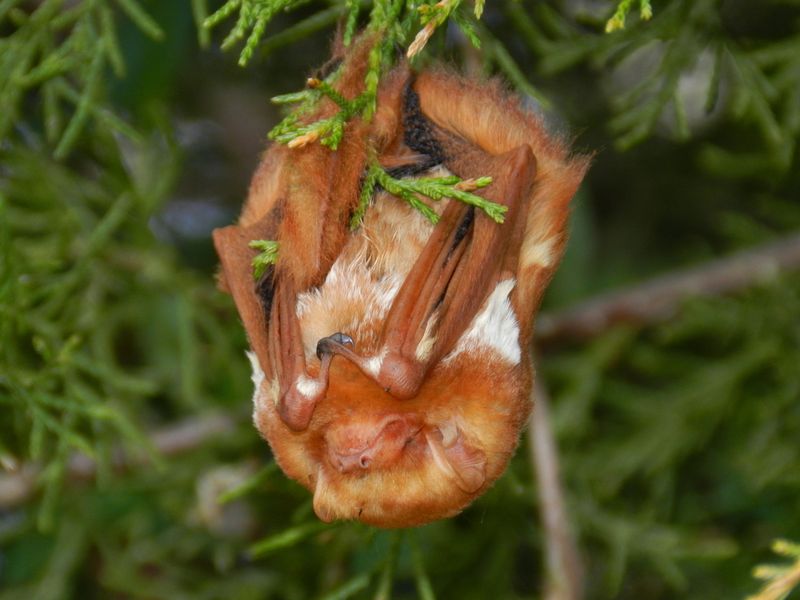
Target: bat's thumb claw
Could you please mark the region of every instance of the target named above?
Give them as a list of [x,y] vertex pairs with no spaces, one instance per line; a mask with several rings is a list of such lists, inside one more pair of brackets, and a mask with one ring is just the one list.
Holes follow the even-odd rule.
[[317,358],[322,359],[324,355],[336,353],[337,346],[344,346],[352,348],[354,345],[353,339],[348,335],[340,332],[337,332],[327,337],[322,338],[317,342],[316,353]]

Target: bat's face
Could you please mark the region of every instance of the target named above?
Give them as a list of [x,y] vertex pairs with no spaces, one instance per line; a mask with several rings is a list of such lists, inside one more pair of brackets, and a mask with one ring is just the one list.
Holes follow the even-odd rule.
[[[520,387],[518,367],[512,367],[485,353],[472,364],[467,359],[438,370],[415,399],[401,402],[382,391],[345,360],[335,359],[331,372],[331,383],[325,398],[318,406],[306,432],[290,432],[281,421],[275,408],[274,387],[261,376],[257,362],[253,362],[256,383],[255,418],[257,426],[270,441],[276,458],[284,471],[313,492],[315,511],[321,520],[352,519],[386,527],[411,526],[454,515],[487,489],[504,469],[515,448],[520,425],[531,408]],[[460,371],[463,367],[471,368],[469,376]],[[498,383],[498,371],[505,375]]]

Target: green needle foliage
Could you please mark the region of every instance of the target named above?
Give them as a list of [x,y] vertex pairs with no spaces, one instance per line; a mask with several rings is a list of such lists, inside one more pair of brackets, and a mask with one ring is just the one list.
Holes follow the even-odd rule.
[[469,184],[469,189],[480,189],[492,183],[492,177],[482,177],[466,182],[455,176],[408,179],[397,179],[392,177],[375,161],[368,168],[364,178],[358,207],[354,212],[350,223],[351,229],[355,229],[360,225],[372,199],[377,186],[405,201],[421,213],[432,223],[437,223],[440,217],[431,207],[419,198],[420,194],[436,201],[445,198],[453,198],[466,204],[480,208],[497,223],[502,223],[507,207],[487,200],[462,189],[465,184]]
[[[800,124],[800,102],[797,79],[800,66],[800,39],[795,32],[774,40],[746,30],[754,24],[736,20],[739,5],[727,9],[714,0],[680,0],[669,2],[653,11],[649,2],[639,2],[639,15],[648,23],[625,27],[625,19],[635,4],[632,0],[621,1],[605,28],[614,33],[587,35],[584,27],[554,10],[548,3],[540,3],[528,11],[519,3],[509,0],[506,6],[510,20],[534,54],[540,57],[540,71],[550,77],[584,63],[595,69],[611,69],[615,74],[610,95],[614,116],[608,124],[620,148],[630,148],[648,138],[657,128],[667,126],[678,140],[686,140],[719,110],[728,111],[737,128],[752,128],[760,134],[761,149],[722,147],[711,142],[702,148],[701,159],[715,172],[736,172],[749,175],[791,168]],[[624,75],[626,66],[637,63],[644,66],[642,77],[634,81]],[[691,98],[688,87],[699,78],[704,84]],[[760,10],[780,9],[781,2],[764,2]],[[599,17],[585,15],[591,21]]]
[[259,254],[254,257],[252,261],[253,273],[253,277],[257,280],[261,278],[269,266],[274,264],[277,260],[278,256],[279,244],[277,241],[263,240],[253,240],[249,245],[251,248],[259,250]]
[[39,121],[43,124],[47,141],[56,144],[55,157],[64,159],[69,153],[88,121],[97,120],[105,127],[136,140],[137,132],[109,111],[99,98],[100,83],[109,67],[118,78],[124,76],[125,66],[118,39],[114,4],[147,35],[154,39],[163,39],[163,32],[136,0],[100,1],[84,0],[67,4],[62,0],[45,0],[29,10],[27,4],[17,0],[8,0],[0,4],[0,27],[13,28],[12,33],[0,40],[0,140],[8,136],[16,123],[22,119],[21,106],[28,95],[37,93],[39,108]]
[[[154,0],[0,0],[0,596],[0,600],[27,598],[543,598],[546,543],[525,439],[508,471],[487,495],[460,516],[411,531],[382,531],[355,524],[320,524],[307,493],[282,475],[251,425],[246,341],[231,300],[216,290],[209,229],[235,220],[246,183],[234,176],[212,183],[257,152],[235,141],[257,125],[280,143],[322,143],[335,152],[354,118],[370,119],[380,78],[420,39],[416,67],[441,58],[479,76],[499,74],[554,123],[568,122],[579,146],[599,153],[575,204],[568,254],[545,300],[550,311],[613,287],[800,231],[800,162],[800,10],[796,2],[691,0],[570,2],[530,0],[428,2],[264,0],[158,2]],[[792,598],[798,583],[797,544],[774,539],[800,539],[800,320],[800,278],[790,274],[766,279],[731,297],[690,301],[666,324],[618,326],[593,339],[544,347],[536,370],[550,391],[567,504],[584,561],[587,598]],[[337,72],[306,82],[306,69],[324,61],[324,44],[338,20],[346,44],[364,27],[377,34],[362,94],[346,99],[335,92]],[[427,199],[458,196],[502,221],[502,210],[470,193],[489,181],[461,185],[455,178],[398,180],[371,164],[355,226],[378,187],[430,211]],[[199,47],[230,22],[225,48],[237,48],[238,62]],[[202,230],[198,241],[164,234],[163,224],[176,216]],[[262,240],[255,268],[266,268],[277,256],[275,242]],[[313,123],[307,118],[322,99],[339,107],[331,118]],[[220,136],[212,152],[196,131],[212,120]],[[168,57],[178,65],[159,89],[151,81]],[[217,436],[202,431],[209,415],[227,424]],[[295,109],[280,121],[266,100]],[[124,89],[139,91],[132,107],[119,101]],[[209,204],[217,211],[212,223],[203,220]]]
[[766,581],[764,587],[758,594],[748,597],[748,600],[784,600],[800,582],[800,545],[784,540],[776,540],[772,547],[775,553],[794,561],[787,565],[763,565],[756,568],[754,572],[755,577]]
[[[24,148],[14,144],[0,153],[6,176],[0,182],[0,236],[3,258],[0,273],[0,326],[3,342],[0,347],[0,399],[6,414],[0,426],[4,454],[14,462],[33,459],[45,466],[38,481],[46,490],[39,516],[45,530],[52,525],[55,503],[73,453],[78,451],[98,462],[101,472],[112,468],[116,443],[122,442],[132,454],[152,463],[156,458],[141,428],[156,416],[154,403],[172,386],[175,405],[198,406],[209,393],[198,351],[211,340],[228,345],[231,339],[221,334],[213,308],[221,303],[202,280],[188,273],[175,274],[175,260],[169,248],[154,244],[146,222],[170,185],[177,165],[172,150],[157,138],[140,147],[127,146],[125,159],[132,164],[159,165],[158,180],[150,180],[151,173],[124,172],[119,147],[109,138],[104,145],[106,160],[88,162],[82,167],[103,174],[90,178],[48,158],[42,147]],[[172,342],[166,346],[152,343],[163,331],[170,330]],[[138,321],[142,313],[154,317],[149,323]],[[163,358],[177,355],[177,363]]]

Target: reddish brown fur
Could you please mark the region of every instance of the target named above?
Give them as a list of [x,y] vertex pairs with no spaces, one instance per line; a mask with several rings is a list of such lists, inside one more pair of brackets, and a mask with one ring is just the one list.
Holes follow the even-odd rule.
[[[344,517],[386,527],[413,526],[458,513],[502,474],[530,411],[529,391],[533,372],[524,351],[530,342],[534,311],[563,251],[568,205],[589,163],[585,158],[569,159],[565,143],[549,136],[541,123],[493,83],[477,83],[439,71],[420,73],[414,83],[424,115],[438,127],[448,156],[447,167],[463,178],[492,174],[495,180],[483,196],[511,207],[505,225],[499,226],[478,211],[465,241],[447,253],[465,208],[456,202],[444,202],[436,209],[444,212],[442,223],[430,234],[413,209],[400,204],[382,213],[369,213],[365,226],[352,235],[346,224],[357,200],[369,146],[385,166],[403,164],[417,155],[403,144],[402,99],[410,74],[404,66],[388,74],[379,91],[378,109],[370,124],[354,118],[338,151],[333,152],[315,142],[299,150],[274,146],[264,155],[238,225],[215,231],[215,242],[224,269],[221,284],[233,295],[265,379],[257,383],[254,419],[284,471],[315,493],[315,510],[324,521]],[[384,307],[383,319],[367,319],[364,311],[373,310],[361,301],[349,306],[335,305],[338,322],[358,322],[355,352],[340,346],[330,358],[326,390],[304,394],[324,366],[314,356],[307,331],[301,329],[294,302],[304,292],[346,294],[347,284],[328,281],[333,264],[363,264],[373,272],[373,286],[392,275],[391,269],[382,275],[384,263],[407,274],[390,308]],[[520,362],[513,363],[490,346],[467,346],[466,352],[455,347],[498,283],[513,278],[515,285],[509,299],[519,327]],[[255,252],[247,247],[249,239],[278,239],[280,257],[275,269],[276,293],[268,320],[253,287],[250,262]],[[392,246],[368,236],[390,235],[391,227],[368,221],[375,214],[402,216],[407,250],[420,257],[412,265],[380,253]],[[353,98],[361,88],[370,40],[361,39],[347,57],[338,89]],[[328,101],[309,119],[330,116],[336,108]],[[362,357],[387,353],[371,376],[371,362]],[[424,359],[417,357],[428,334],[433,335]],[[395,201],[385,195],[378,197],[375,204]],[[453,276],[433,276],[442,267]],[[439,234],[441,250],[430,246]]]
[[523,269],[518,278],[520,284],[513,294],[523,336],[523,345],[529,345],[532,332],[532,321],[543,293],[561,257],[566,241],[566,223],[569,212],[568,205],[578,188],[589,165],[589,157],[570,157],[565,141],[549,134],[543,122],[521,108],[518,98],[508,95],[497,81],[482,84],[441,71],[421,73],[416,80],[416,88],[420,95],[422,109],[429,118],[440,126],[455,132],[492,154],[504,153],[521,144],[528,144],[536,158],[538,168],[533,195],[529,199],[530,209],[525,234],[526,240],[543,241],[554,237],[557,241],[552,250],[552,262],[547,268],[532,266]]

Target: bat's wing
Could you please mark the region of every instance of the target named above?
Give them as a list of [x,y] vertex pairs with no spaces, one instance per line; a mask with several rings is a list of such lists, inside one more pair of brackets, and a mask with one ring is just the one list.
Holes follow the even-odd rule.
[[257,283],[251,278],[253,257],[258,253],[248,246],[251,241],[257,239],[275,239],[279,229],[282,211],[277,206],[261,220],[247,227],[235,225],[218,229],[213,232],[214,243],[221,260],[223,282],[232,295],[249,337],[250,344],[269,381],[278,381],[279,393],[276,399],[278,411],[284,422],[294,430],[306,429],[311,418],[315,403],[325,392],[329,360],[324,362],[319,377],[313,379],[307,376],[305,359],[300,328],[295,309],[297,294],[291,274],[285,272],[277,273],[270,267]]
[[499,156],[492,156],[474,148],[454,154],[457,158],[446,162],[452,171],[463,178],[478,175],[490,175],[494,181],[485,191],[484,198],[508,207],[504,224],[497,224],[482,212],[455,200],[450,201],[394,300],[385,322],[380,353],[376,357],[366,358],[339,344],[329,342],[325,347],[354,361],[364,373],[375,380],[384,390],[398,398],[411,398],[417,394],[429,370],[451,351],[472,322],[494,285],[505,277],[514,277],[525,225],[528,206],[536,170],[533,154],[526,144]]
[[275,239],[279,219],[269,217],[247,227],[233,225],[213,230],[213,241],[221,263],[220,282],[231,294],[244,324],[252,348],[257,356],[266,376],[270,378],[275,377],[274,366],[269,357],[269,348],[267,330],[268,320],[264,307],[272,304],[274,289],[272,282],[272,268],[264,277],[264,283],[257,287],[261,297],[256,292],[256,283],[252,276],[253,270],[252,261],[258,252],[248,246],[253,239]]

